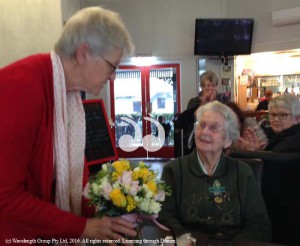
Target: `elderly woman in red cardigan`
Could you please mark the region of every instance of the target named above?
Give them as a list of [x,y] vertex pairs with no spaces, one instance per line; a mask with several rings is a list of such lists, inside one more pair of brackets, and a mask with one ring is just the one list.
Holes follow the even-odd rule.
[[122,234],[135,236],[134,224],[119,217],[114,218],[104,217],[100,219],[85,217],[87,205],[82,199],[83,186],[87,181],[84,165],[85,131],[85,116],[80,94],[80,90],[97,95],[107,80],[115,78],[115,72],[124,52],[132,52],[133,46],[129,33],[117,13],[97,7],[91,7],[79,11],[67,21],[62,33],[51,53],[33,55],[13,63],[0,70],[0,123],[0,178],[1,182],[0,191],[0,245],[4,245],[6,240],[14,239],[31,240],[54,238],[61,239],[75,238],[122,239]]

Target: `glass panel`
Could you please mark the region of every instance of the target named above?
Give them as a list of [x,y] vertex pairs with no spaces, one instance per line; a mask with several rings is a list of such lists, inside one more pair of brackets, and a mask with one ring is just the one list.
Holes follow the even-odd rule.
[[[150,70],[150,82],[149,80],[150,88],[150,95],[151,113],[151,117],[152,117],[161,122],[163,122],[163,126],[165,131],[165,146],[174,146],[174,128],[173,121],[174,113],[177,112],[177,105],[176,96],[177,92],[176,73],[176,68],[162,68],[160,69],[154,69]],[[158,133],[157,128],[154,123],[151,123],[151,134],[157,137]]]
[[[120,145],[124,147],[125,143],[127,148],[134,149],[142,145],[142,107],[141,100],[142,102],[141,89],[141,72],[134,70],[123,70],[117,73],[116,78],[114,82],[114,92],[115,112],[116,146],[120,147]],[[122,139],[124,140],[122,143]]]
[[197,81],[198,85],[197,89],[200,90],[197,92],[200,92],[201,87],[200,86],[200,78],[201,74],[205,72],[206,68],[206,60],[204,59],[199,59],[198,62],[198,68]]

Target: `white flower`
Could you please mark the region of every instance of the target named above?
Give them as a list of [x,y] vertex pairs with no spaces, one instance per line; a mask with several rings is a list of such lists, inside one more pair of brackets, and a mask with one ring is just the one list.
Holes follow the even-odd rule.
[[149,214],[156,214],[160,212],[161,208],[161,204],[157,202],[152,199],[142,198],[140,198],[138,204],[138,206],[140,210],[145,212]]
[[149,198],[147,199],[153,198],[154,195],[152,191],[150,190],[149,189],[147,185],[145,184],[143,184],[143,189],[145,194],[145,198]]
[[112,185],[113,189],[121,189],[120,184],[118,182],[114,182]]
[[161,204],[151,199],[150,201],[148,213],[153,214],[158,214],[160,212],[161,208]]
[[103,195],[103,196],[106,200],[110,200],[110,196],[109,195],[112,190],[112,188],[111,184],[107,182],[106,184],[105,182],[101,188],[101,195]]
[[107,165],[106,163],[102,165],[102,170],[107,172],[108,170],[108,163]]
[[132,181],[131,184],[131,186],[128,193],[133,196],[135,196],[139,190],[140,186],[139,188],[139,181]]
[[132,173],[134,172],[130,171],[123,171],[120,182],[125,185],[129,185],[131,183],[132,179]]
[[95,194],[100,195],[101,187],[95,183],[92,183],[91,185],[91,189],[94,195]]
[[91,198],[89,196],[90,185],[91,184],[87,183],[83,191],[83,196],[87,199]]
[[148,213],[150,201],[150,199],[142,198],[140,198],[138,202],[138,205],[139,209],[143,211]]
[[165,200],[165,192],[164,191],[160,191],[154,196],[154,200],[157,201],[161,201],[161,202]]

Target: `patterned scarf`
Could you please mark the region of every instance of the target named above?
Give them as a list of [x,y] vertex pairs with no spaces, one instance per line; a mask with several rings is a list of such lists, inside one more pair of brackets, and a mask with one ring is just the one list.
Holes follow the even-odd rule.
[[81,210],[84,161],[85,137],[85,114],[79,90],[75,91],[66,92],[66,85],[63,68],[60,58],[52,50],[51,57],[53,69],[54,89],[54,161],[56,185],[55,198],[56,206],[63,210],[71,212],[77,215],[81,215]]

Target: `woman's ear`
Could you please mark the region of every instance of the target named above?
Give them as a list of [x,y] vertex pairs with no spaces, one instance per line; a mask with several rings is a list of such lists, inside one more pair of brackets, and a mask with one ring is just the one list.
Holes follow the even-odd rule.
[[230,147],[232,143],[232,140],[228,138],[227,139],[226,137],[225,142],[224,148],[226,149]]
[[76,53],[75,55],[76,59],[79,64],[82,64],[86,62],[89,55],[89,51],[90,52],[88,44],[84,43],[81,43],[76,49]]
[[299,124],[300,122],[300,115],[296,115],[295,118],[295,124]]

